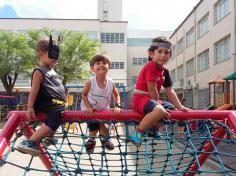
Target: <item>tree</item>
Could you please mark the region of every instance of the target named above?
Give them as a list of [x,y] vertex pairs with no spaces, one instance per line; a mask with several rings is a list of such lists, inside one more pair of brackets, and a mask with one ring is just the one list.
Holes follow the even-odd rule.
[[60,50],[60,56],[59,61],[55,68],[59,75],[63,76],[63,86],[64,84],[65,86],[68,81],[72,81],[84,78],[88,75],[87,64],[88,62],[91,58],[97,51],[97,49],[100,44],[97,40],[93,40],[88,38],[86,34],[81,32],[67,31],[58,31],[47,29],[44,29],[40,30],[32,30],[28,31],[29,43],[30,46],[35,48],[36,43],[39,39],[43,37],[47,37],[51,34],[52,34],[54,39],[57,40],[59,35],[60,41],[59,40]]
[[61,53],[58,65],[56,67],[57,72],[63,77],[63,84],[65,85],[68,81],[72,81],[76,79],[80,79],[86,75],[87,71],[86,66],[89,60],[96,52],[99,45],[99,41],[89,39],[86,34],[80,32],[64,31],[56,31],[48,29],[43,29],[39,30],[30,30],[25,34],[12,31],[0,31],[0,78],[5,89],[8,95],[12,93],[18,74],[24,75],[25,74],[29,75],[34,67],[38,64],[38,59],[37,53],[35,49],[36,44],[38,40],[44,37],[49,37],[50,34],[54,34],[54,38],[61,37],[60,43]]
[[24,73],[32,67],[32,61],[33,53],[34,53],[33,49],[29,47],[27,38],[24,34],[12,31],[0,31],[0,78],[3,85],[5,89],[7,94],[9,95],[11,94],[17,78],[19,73]]
[[87,75],[88,71],[87,70],[87,64],[91,58],[97,51],[98,47],[101,44],[96,40],[92,40],[88,38],[86,34],[79,32],[65,31],[61,31],[58,33],[60,37],[60,42],[61,54],[60,56],[58,65],[56,66],[56,70],[62,77],[63,75],[63,83],[65,86],[68,81],[73,81],[77,79],[80,79]]

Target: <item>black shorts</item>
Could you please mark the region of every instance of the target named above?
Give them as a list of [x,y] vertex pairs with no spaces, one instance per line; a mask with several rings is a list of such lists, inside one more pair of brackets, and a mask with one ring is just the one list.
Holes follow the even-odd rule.
[[93,131],[101,129],[100,128],[100,122],[98,121],[91,121],[93,122],[89,122],[87,123],[89,130],[89,131]]
[[183,121],[178,121],[178,126],[180,127],[184,127],[185,126],[185,122]]
[[46,114],[45,126],[46,124],[51,130],[56,131],[59,126],[61,125],[63,116],[63,111],[64,113],[65,107],[63,106],[54,106],[50,107],[46,107],[48,108],[42,112]]

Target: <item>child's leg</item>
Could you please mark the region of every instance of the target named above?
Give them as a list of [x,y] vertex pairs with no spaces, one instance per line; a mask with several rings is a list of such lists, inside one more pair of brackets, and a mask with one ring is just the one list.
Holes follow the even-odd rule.
[[33,134],[30,138],[29,140],[25,140],[20,143],[17,147],[20,152],[29,154],[33,156],[38,156],[40,155],[40,151],[38,147],[38,145],[43,138],[48,135],[51,135],[55,132],[47,126],[48,125],[42,124],[40,128],[35,132]]
[[97,133],[100,127],[100,123],[98,122],[90,122],[89,124],[88,122],[89,133],[89,137],[85,144],[86,149],[87,153],[93,153],[94,151],[95,145],[96,147],[96,142],[95,138],[97,135]]
[[45,123],[46,124],[42,124],[40,128],[31,136],[29,140],[23,141],[17,146],[19,151],[23,152],[24,153],[30,154],[34,156],[38,156],[40,153],[38,146],[38,145],[43,138],[49,135],[50,136],[55,132],[60,125],[62,120],[62,112],[64,111],[64,107],[62,106],[56,106],[54,107],[50,107],[46,114],[47,116]]
[[163,118],[168,118],[169,116],[168,112],[166,112],[164,108],[160,105],[158,105],[153,108],[152,112],[149,113],[145,115],[141,122],[140,123],[138,127],[138,130],[144,131],[144,132],[154,124],[155,124]]
[[41,139],[45,137],[46,136],[51,136],[54,132],[53,130],[46,125],[44,124],[42,124],[40,128],[31,136],[29,140],[35,142],[36,144],[40,143]]
[[156,101],[152,100],[151,100],[145,105],[144,110],[144,111],[146,114],[135,131],[131,134],[130,139],[131,143],[132,141],[138,148],[141,144],[142,140],[142,138],[145,134],[146,130],[150,128],[154,124],[158,123],[162,118],[167,118],[169,117],[169,113],[160,105],[158,105]]
[[113,150],[114,148],[114,144],[111,142],[110,137],[108,130],[108,129],[104,123],[101,123],[100,126],[100,133],[102,137],[103,138],[101,142],[102,142],[102,146],[109,150]]
[[101,136],[105,137],[108,136],[108,129],[104,123],[101,123],[100,126],[100,132]]

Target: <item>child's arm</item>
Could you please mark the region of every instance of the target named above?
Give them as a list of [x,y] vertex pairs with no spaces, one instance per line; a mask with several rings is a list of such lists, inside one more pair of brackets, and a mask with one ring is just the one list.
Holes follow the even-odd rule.
[[37,97],[40,87],[41,84],[43,80],[43,76],[41,72],[39,70],[35,70],[33,74],[32,82],[32,86],[29,94],[28,101],[28,105],[26,117],[29,118],[30,118],[31,114],[34,118],[35,117],[34,106],[35,101]]
[[114,97],[115,105],[114,113],[115,111],[115,113],[119,113],[121,111],[120,96],[118,91],[114,83],[113,84],[113,88],[112,92]]
[[169,99],[174,105],[177,109],[184,111],[188,111],[191,110],[187,108],[181,104],[173,88],[171,87],[167,87],[166,89],[166,93]]
[[82,94],[82,99],[86,108],[86,112],[88,116],[89,115],[92,116],[93,112],[93,108],[89,101],[87,96],[89,91],[91,87],[91,81],[89,81],[91,80],[87,81],[83,89]]
[[159,96],[156,86],[156,82],[152,81],[147,81],[148,90],[149,94],[151,97],[153,99],[157,101],[158,101]]

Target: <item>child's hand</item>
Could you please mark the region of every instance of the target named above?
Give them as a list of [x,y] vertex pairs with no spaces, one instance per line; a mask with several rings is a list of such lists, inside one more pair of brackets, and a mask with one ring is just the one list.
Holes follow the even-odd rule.
[[30,119],[31,115],[34,119],[35,117],[35,112],[33,108],[28,107],[26,114],[27,119],[31,120]]
[[184,106],[179,107],[181,108],[177,108],[181,111],[188,112],[192,110]]
[[163,109],[165,108],[161,105],[157,105],[156,108],[160,111],[158,112],[162,114],[162,119],[164,119],[168,120],[170,117],[170,112],[167,111],[169,110]]
[[112,109],[116,116],[118,114],[122,111],[122,109],[118,107],[114,107],[116,108]]
[[85,112],[86,116],[91,116],[89,117],[93,116],[94,109],[92,107],[88,107],[90,108],[87,108]]

